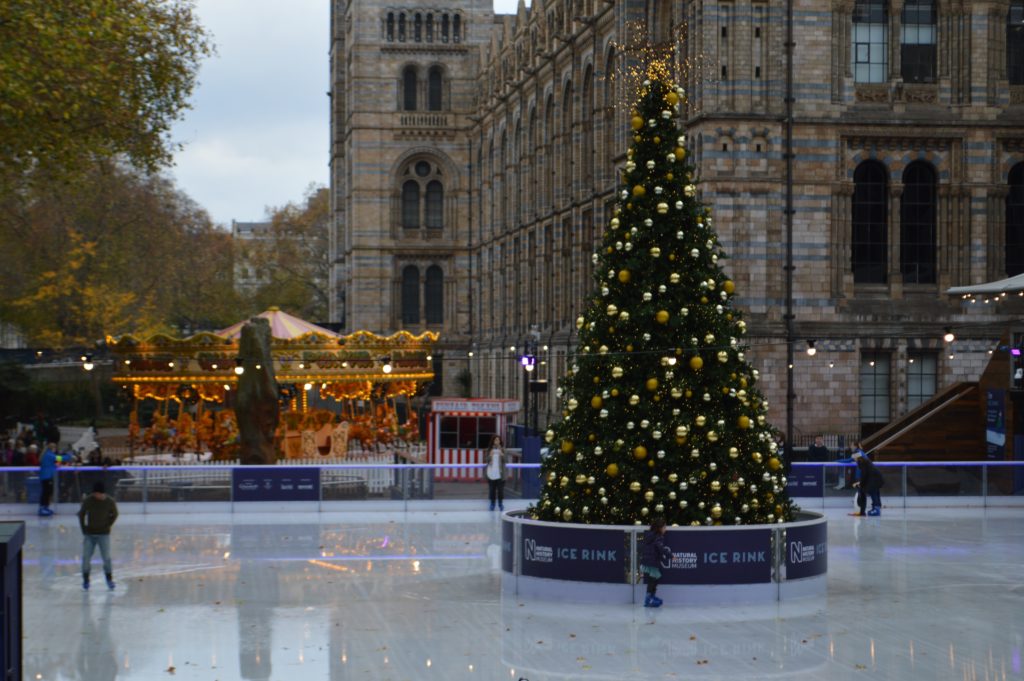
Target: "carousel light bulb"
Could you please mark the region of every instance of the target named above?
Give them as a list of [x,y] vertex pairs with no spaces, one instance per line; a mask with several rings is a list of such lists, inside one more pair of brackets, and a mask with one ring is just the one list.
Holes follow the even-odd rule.
[[304,385],[304,389],[305,391],[309,391],[311,390],[313,386],[311,382],[306,382]]

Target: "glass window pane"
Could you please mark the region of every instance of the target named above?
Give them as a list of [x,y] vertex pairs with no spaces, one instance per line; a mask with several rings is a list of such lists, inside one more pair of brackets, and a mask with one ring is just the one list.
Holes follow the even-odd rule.
[[420,225],[419,215],[420,215],[419,207],[420,195],[418,183],[410,180],[403,184],[402,193],[402,227],[408,229],[418,229]]

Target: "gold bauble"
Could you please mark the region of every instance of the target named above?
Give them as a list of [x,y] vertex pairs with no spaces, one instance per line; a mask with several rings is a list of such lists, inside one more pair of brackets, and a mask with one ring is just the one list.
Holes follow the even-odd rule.
[[629,400],[629,404],[632,406],[636,406],[640,402],[640,398],[639,396],[634,394],[630,396]]
[[666,94],[665,99],[669,105],[673,105],[673,106],[679,102],[679,97],[677,93],[671,91]]
[[593,378],[592,382],[595,384],[599,384],[600,380],[600,378],[599,377],[595,375]]
[[671,395],[672,397],[677,399],[681,397],[682,395],[682,391],[678,388],[672,388],[671,391]]
[[728,294],[734,293],[735,289],[735,283],[731,280],[726,280],[722,286],[723,290]]
[[733,459],[737,458],[739,453],[737,448],[735,447],[730,447],[729,452],[729,457]]
[[661,139],[660,136],[655,136],[653,139],[653,140],[655,144],[659,144],[661,143]]
[[695,355],[695,356],[691,358],[689,364],[691,368],[695,371],[699,371],[703,366],[703,360],[699,355]]
[[569,482],[569,478],[567,476],[563,476],[560,480],[560,487],[565,487],[567,486]]
[[639,492],[641,489],[641,484],[637,481],[633,481],[635,482],[631,482],[629,487],[632,492]]
[[690,389],[686,389],[684,393],[685,397],[688,399],[692,397],[692,392]]
[[664,310],[659,310],[655,316],[656,321],[661,324],[666,324],[669,320],[670,316],[668,311]]
[[673,153],[674,153],[678,162],[684,159],[686,155],[686,151],[685,148],[680,146],[675,148]]
[[722,508],[717,504],[711,508],[711,516],[716,519],[720,518],[722,514]]
[[619,467],[614,463],[610,463],[606,468],[606,474],[610,477],[616,477],[619,473]]
[[618,272],[617,277],[620,282],[624,284],[629,282],[631,278],[631,274],[629,270],[623,269]]
[[631,352],[633,351],[633,347],[632,344],[627,344],[626,348],[625,348],[627,352]]
[[750,428],[751,422],[748,416],[744,415],[738,417],[737,423],[740,429],[746,429]]
[[547,481],[553,483],[556,478],[556,474],[554,471],[550,471],[547,477]]
[[700,299],[700,302],[703,304],[707,304],[709,301],[707,297],[702,295]]
[[780,468],[781,464],[780,460],[776,457],[772,457],[767,461],[768,466],[772,471],[776,471]]
[[778,515],[782,515],[784,508],[780,505],[776,505],[774,508],[776,514]]
[[592,442],[596,441],[596,435],[592,433],[590,434],[589,434],[587,438],[588,442]]
[[590,403],[591,403],[592,408],[597,409],[601,408],[603,404],[603,400],[601,396],[593,396]]
[[555,435],[554,431],[550,429],[546,431],[545,436],[545,440],[548,444],[549,443],[553,441]]
[[632,190],[632,194],[636,197],[641,197],[645,196],[646,192],[645,188],[641,185],[635,185]]
[[716,492],[720,490],[721,488],[721,484],[718,480],[714,480],[711,484],[711,489]]
[[575,410],[578,406],[578,402],[576,399],[572,398],[567,401],[567,406],[570,411]]
[[610,392],[610,393],[612,397],[616,397],[620,394],[617,388],[613,388]]
[[705,425],[706,421],[706,417],[702,415],[698,415],[695,420],[696,425],[702,427]]
[[714,431],[709,431],[706,436],[709,441],[712,442],[716,442],[719,438],[718,434]]
[[645,386],[647,390],[653,392],[657,390],[659,384],[657,378],[652,378],[647,379]]
[[634,457],[639,460],[644,460],[647,456],[647,449],[643,445],[639,445],[633,449],[633,453]]
[[[663,202],[657,203],[656,209],[659,214],[666,214],[668,211],[668,204]],[[653,257],[658,257],[657,255]]]
[[572,511],[569,509],[565,509],[562,514],[563,519],[568,522],[572,519],[573,515]]
[[642,137],[639,135],[634,135],[634,142],[638,143],[642,141]]
[[649,490],[644,493],[644,497],[646,501],[651,502],[654,498],[654,492]]
[[588,485],[592,485],[595,484],[596,480],[593,476],[588,476],[590,477],[587,477],[586,481]]
[[623,374],[623,369],[617,366],[612,368],[612,372],[611,373],[614,378],[620,378]]
[[578,474],[575,479],[576,484],[577,484],[581,485],[585,483],[587,478],[586,476],[582,474]]
[[724,363],[728,361],[728,354],[726,351],[722,350],[717,352],[717,358],[720,363]]
[[760,504],[759,499],[755,498],[751,500],[750,505],[753,509],[758,509]]
[[606,309],[607,316],[614,316],[617,314],[618,310],[617,306],[613,304],[609,304]]
[[639,116],[633,116],[631,119],[631,127],[635,130],[639,130],[643,127],[644,123],[644,119]]
[[760,452],[753,452],[751,455],[752,459],[757,463],[761,463],[763,458]]
[[567,454],[571,454],[574,450],[574,443],[568,440],[563,440],[561,443],[561,452]]

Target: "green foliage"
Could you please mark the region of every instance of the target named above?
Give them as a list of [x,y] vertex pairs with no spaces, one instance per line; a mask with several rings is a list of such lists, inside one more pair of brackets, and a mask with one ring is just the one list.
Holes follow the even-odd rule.
[[657,79],[645,83],[631,121],[634,133],[620,194],[620,207],[604,235],[600,251],[594,254],[596,290],[579,320],[579,346],[559,390],[564,402],[564,418],[545,434],[552,452],[542,466],[544,488],[532,515],[543,520],[608,524],[648,523],[653,516],[664,516],[669,524],[692,525],[765,523],[791,519],[793,508],[786,495],[783,466],[766,419],[767,404],[756,386],[759,373],[746,362],[742,314],[731,306],[735,288],[718,263],[724,256],[712,225],[711,210],[698,202],[683,137],[674,120],[682,92]]
[[151,171],[169,162],[174,148],[169,138],[170,128],[187,107],[201,60],[212,53],[212,44],[195,18],[190,0],[77,0],[68,3],[51,0],[0,0],[0,185],[19,186],[39,173],[73,175],[78,167],[99,158],[126,157],[137,166]]
[[240,255],[250,267],[264,276],[266,280],[253,294],[254,309],[258,312],[275,305],[308,320],[318,321],[327,319],[329,298],[329,194],[326,188],[313,185],[308,188],[303,204],[291,203],[271,211],[270,239],[238,244],[244,250]]

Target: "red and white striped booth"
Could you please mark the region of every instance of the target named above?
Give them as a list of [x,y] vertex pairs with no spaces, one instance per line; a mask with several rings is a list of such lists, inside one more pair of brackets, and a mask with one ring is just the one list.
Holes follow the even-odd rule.
[[[475,398],[470,399],[437,398],[432,401],[428,429],[428,453],[430,462],[436,464],[481,464],[486,462],[485,453],[489,448],[494,435],[500,435],[505,442],[508,424],[520,410],[520,400]],[[485,472],[479,468],[453,468],[435,470],[435,480],[480,480]]]

